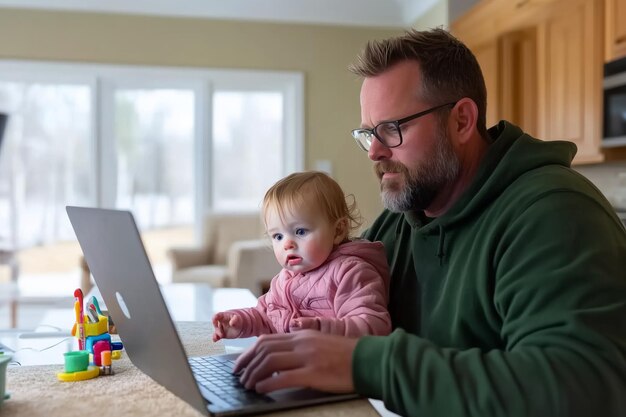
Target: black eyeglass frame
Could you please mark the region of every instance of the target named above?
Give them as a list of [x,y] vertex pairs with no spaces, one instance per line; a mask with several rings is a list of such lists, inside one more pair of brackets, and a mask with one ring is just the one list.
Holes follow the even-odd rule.
[[[431,113],[447,106],[456,106],[457,101],[439,105],[400,119],[393,121],[384,121],[378,124],[371,129],[361,128],[355,129],[351,132],[353,137],[361,149],[367,152],[370,151],[359,141],[358,137],[363,133],[367,132],[370,136],[372,135],[384,146],[388,148],[394,148],[400,146],[403,142],[402,131],[401,133],[400,125]],[[392,145],[386,144],[378,135],[376,131],[381,125],[385,125],[391,123],[396,127],[400,141],[398,144]]]

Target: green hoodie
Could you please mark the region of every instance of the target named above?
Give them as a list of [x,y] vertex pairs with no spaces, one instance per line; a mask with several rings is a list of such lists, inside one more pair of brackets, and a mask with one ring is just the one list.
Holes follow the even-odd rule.
[[472,416],[542,416],[626,416],[626,231],[608,202],[589,181],[568,167],[577,149],[570,142],[545,142],[534,139],[505,121],[488,131],[496,139],[490,147],[472,184],[445,215],[430,220],[421,213],[392,213],[385,210],[363,237],[384,242],[391,267],[390,311],[395,330],[389,337],[362,337],[353,355],[353,380],[358,393],[383,400],[388,409],[404,415],[431,417]]

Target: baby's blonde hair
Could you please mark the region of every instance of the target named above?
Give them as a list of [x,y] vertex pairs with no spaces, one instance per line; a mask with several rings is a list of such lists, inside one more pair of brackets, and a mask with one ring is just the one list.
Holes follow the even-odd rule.
[[[347,222],[346,238],[352,237],[352,234],[361,226],[361,218],[353,195],[346,196],[338,183],[325,173],[316,171],[308,171],[290,174],[277,182],[266,192],[263,202],[262,211],[264,221],[269,209],[276,209],[281,217],[284,215],[285,210],[297,212],[298,207],[316,207],[319,211],[332,224],[341,219],[345,218]],[[347,198],[352,200],[349,204]]]

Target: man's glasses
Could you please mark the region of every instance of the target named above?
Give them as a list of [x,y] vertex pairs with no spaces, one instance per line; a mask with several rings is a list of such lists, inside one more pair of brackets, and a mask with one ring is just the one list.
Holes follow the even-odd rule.
[[400,146],[403,141],[400,125],[407,122],[418,118],[445,107],[456,105],[456,101],[439,105],[401,119],[394,121],[389,121],[383,122],[377,125],[372,129],[361,128],[352,130],[352,135],[361,149],[367,152],[370,148],[374,137],[380,141],[386,148],[392,148]]

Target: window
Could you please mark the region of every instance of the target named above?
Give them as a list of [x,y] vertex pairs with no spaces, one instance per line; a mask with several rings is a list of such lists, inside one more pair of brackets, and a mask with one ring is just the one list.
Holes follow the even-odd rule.
[[194,123],[194,92],[190,90],[158,89],[120,89],[115,92],[114,101],[114,131],[117,167],[117,190],[114,204],[118,207],[127,207],[133,211],[141,225],[149,229],[166,226],[192,224],[194,219],[194,171],[188,168],[193,167]]
[[213,143],[212,152],[213,160],[211,177],[215,182],[212,197],[213,205],[216,210],[258,209],[265,192],[281,175],[283,170],[284,137],[283,126],[283,95],[276,92],[258,92],[216,91],[213,97]]
[[67,204],[121,208],[133,211],[142,230],[193,224],[197,231],[201,226],[202,215],[208,209],[228,211],[258,209],[265,190],[279,178],[303,167],[303,82],[301,74],[284,72],[207,70],[6,61],[0,61],[0,111],[10,114],[6,135],[0,156],[0,244],[21,248],[75,238],[64,210]]
[[1,242],[3,246],[14,247],[39,245],[51,240],[66,239],[73,237],[73,233],[66,220],[65,205],[69,203],[83,205],[89,204],[92,199],[90,184],[93,173],[90,168],[89,154],[92,113],[90,98],[92,93],[90,85],[52,84],[41,82],[12,82],[0,81],[0,111],[10,115],[3,147],[0,151],[0,227],[2,231]]

